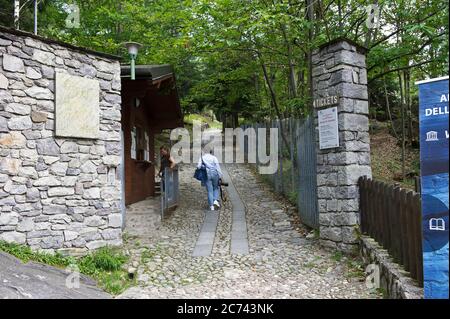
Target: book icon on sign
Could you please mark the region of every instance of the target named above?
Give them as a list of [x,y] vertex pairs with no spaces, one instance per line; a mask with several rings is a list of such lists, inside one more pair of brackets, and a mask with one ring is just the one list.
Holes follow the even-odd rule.
[[437,132],[435,131],[430,131],[426,133],[426,141],[438,141]]
[[445,231],[445,222],[443,218],[431,218],[429,221],[429,229],[432,230],[436,230]]

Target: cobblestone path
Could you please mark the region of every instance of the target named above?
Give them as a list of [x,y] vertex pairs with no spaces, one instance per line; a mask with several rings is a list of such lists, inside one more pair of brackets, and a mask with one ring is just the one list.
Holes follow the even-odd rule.
[[136,209],[126,217],[133,221],[127,224],[126,248],[131,256],[131,267],[137,268],[138,285],[125,291],[117,298],[376,298],[380,297],[366,288],[361,266],[353,259],[332,251],[322,249],[316,240],[298,221],[294,208],[277,199],[268,186],[257,178],[246,165],[227,165],[228,172],[239,194],[247,209],[246,216],[250,254],[236,255],[230,253],[232,214],[229,200],[220,211],[215,238],[211,255],[206,257],[193,257],[192,253],[205,218],[206,200],[206,192],[193,177],[194,166],[185,165],[180,168],[180,181],[181,201],[180,206],[152,231],[137,231],[136,227],[146,227],[150,223],[144,219],[154,218],[155,214],[144,214]]

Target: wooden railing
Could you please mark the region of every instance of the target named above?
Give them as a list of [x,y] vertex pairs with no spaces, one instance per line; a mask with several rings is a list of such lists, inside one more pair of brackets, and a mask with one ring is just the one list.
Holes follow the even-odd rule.
[[362,233],[368,235],[374,239],[389,252],[395,262],[403,266],[406,271],[410,272],[412,278],[416,279],[421,287],[423,286],[422,240],[421,211],[421,202],[420,195],[414,192],[403,189],[396,185],[389,185],[385,183],[369,179],[365,177],[361,177],[359,181],[360,201],[360,224]]

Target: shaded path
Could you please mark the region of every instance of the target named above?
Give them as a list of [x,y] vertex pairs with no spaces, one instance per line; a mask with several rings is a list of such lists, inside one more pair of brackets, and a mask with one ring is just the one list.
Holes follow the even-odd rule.
[[307,230],[297,224],[296,214],[293,208],[276,199],[268,186],[258,180],[246,165],[227,165],[228,172],[242,200],[247,207],[246,220],[248,231],[249,255],[230,254],[233,215],[229,200],[220,212],[211,255],[204,257],[191,257],[204,220],[206,205],[206,192],[193,177],[194,165],[183,165],[180,174],[181,203],[178,209],[174,212],[155,230],[130,237],[126,241],[126,246],[137,269],[139,286],[128,289],[118,298],[373,298],[377,296],[370,293],[365,286],[361,271],[357,264],[339,254],[322,249],[314,239],[306,239]]

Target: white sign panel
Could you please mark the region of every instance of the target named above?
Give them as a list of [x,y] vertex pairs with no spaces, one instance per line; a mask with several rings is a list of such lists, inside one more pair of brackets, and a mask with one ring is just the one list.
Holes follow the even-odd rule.
[[325,109],[318,111],[319,138],[319,149],[325,149],[339,147],[338,122],[338,114],[337,107],[333,107]]
[[99,81],[59,72],[56,72],[55,93],[55,118],[56,136],[80,138],[87,138],[94,139],[99,137],[99,115],[100,111],[99,104]]

